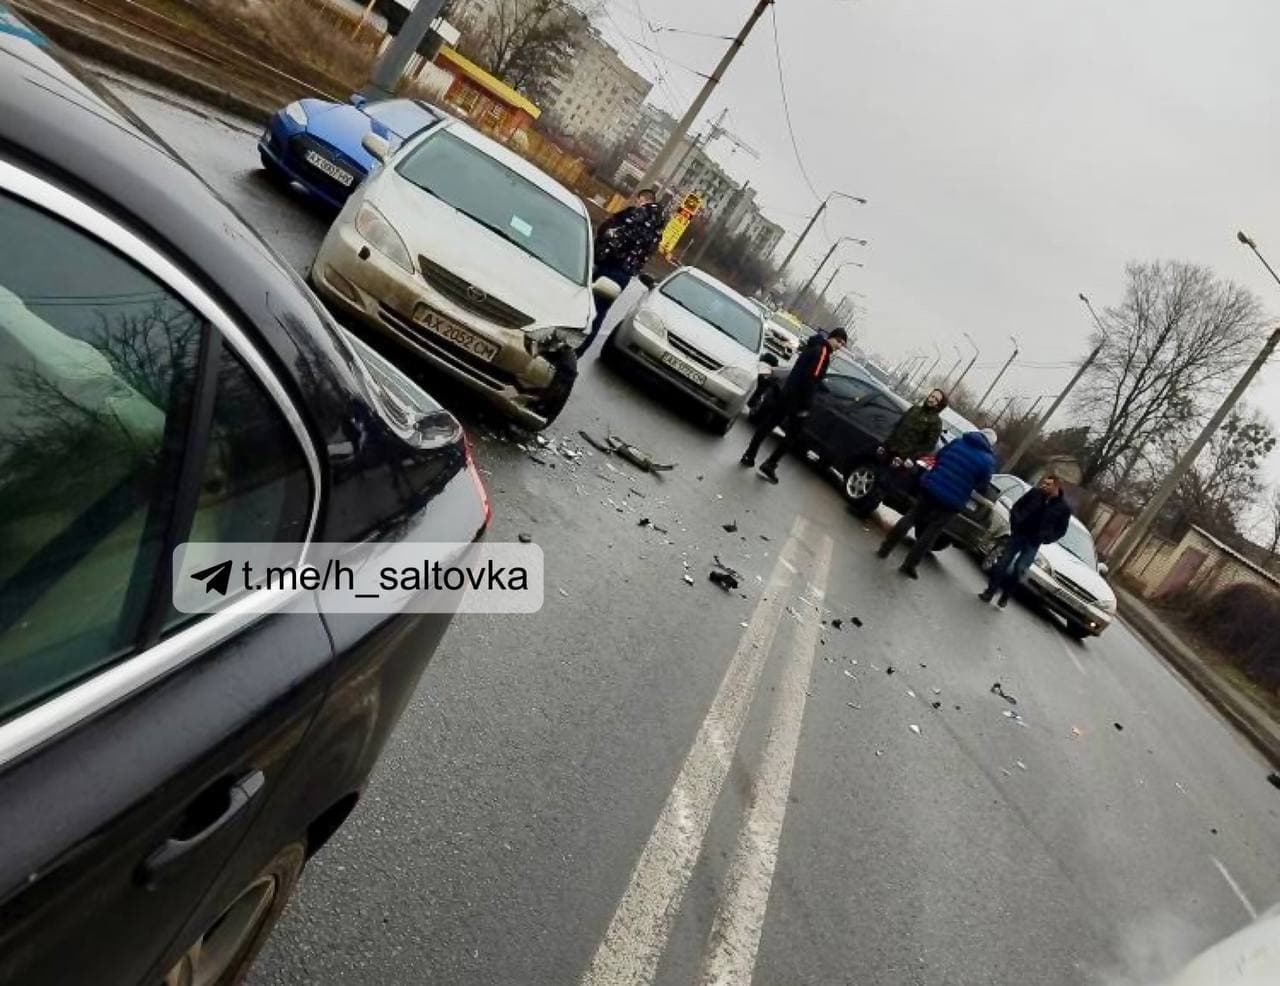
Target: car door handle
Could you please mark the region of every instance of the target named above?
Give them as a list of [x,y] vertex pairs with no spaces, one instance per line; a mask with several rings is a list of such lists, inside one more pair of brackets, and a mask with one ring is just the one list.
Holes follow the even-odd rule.
[[[264,787],[265,779],[261,770],[255,769],[231,784],[227,792],[225,803],[215,817],[194,833],[183,837],[171,837],[148,855],[141,866],[140,877],[143,884],[150,884],[162,871],[198,849],[215,835],[242,815],[252,801]],[[209,795],[207,790],[196,798],[187,811],[200,813],[200,803]],[[201,821],[198,817],[192,818],[188,813],[187,820],[197,824]]]

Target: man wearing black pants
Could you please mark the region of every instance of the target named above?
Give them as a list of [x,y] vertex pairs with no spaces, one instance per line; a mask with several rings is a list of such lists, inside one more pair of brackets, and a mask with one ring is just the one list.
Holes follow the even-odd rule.
[[804,422],[820,383],[829,368],[831,357],[847,344],[847,332],[842,328],[835,328],[829,334],[815,333],[801,351],[780,393],[761,413],[758,426],[740,461],[743,466],[750,467],[755,464],[755,458],[766,437],[778,426],[782,426],[785,436],[759,468],[759,474],[771,483],[778,484],[776,468],[782,457],[795,448],[801,436]]

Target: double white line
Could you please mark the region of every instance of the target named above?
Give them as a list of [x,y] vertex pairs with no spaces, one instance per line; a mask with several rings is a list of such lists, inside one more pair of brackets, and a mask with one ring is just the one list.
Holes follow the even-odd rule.
[[[832,552],[832,539],[823,535],[811,565],[796,565],[808,525],[798,517],[767,582],[765,592],[744,633],[589,968],[582,978],[582,986],[643,986],[652,983],[701,848],[716,800],[732,763],[735,750],[785,610],[797,569],[809,568],[811,582],[821,595],[825,591]],[[703,959],[702,984],[749,984],[758,948],[785,812],[818,632],[816,617],[797,627],[789,652],[758,779],[740,828],[737,845]]]

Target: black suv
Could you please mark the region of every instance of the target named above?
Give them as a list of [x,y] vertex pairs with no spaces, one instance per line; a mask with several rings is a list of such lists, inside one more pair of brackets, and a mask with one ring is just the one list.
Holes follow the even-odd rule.
[[489,506],[458,422],[395,368],[344,335],[293,272],[129,111],[50,55],[47,42],[0,5],[0,855],[0,984],[232,983],[238,981],[284,906],[306,860],[330,838],[356,804],[374,763],[449,622],[449,615],[333,615],[300,590],[267,614],[248,611],[244,592],[205,616],[180,614],[170,602],[170,557],[181,542],[472,541],[488,526]]

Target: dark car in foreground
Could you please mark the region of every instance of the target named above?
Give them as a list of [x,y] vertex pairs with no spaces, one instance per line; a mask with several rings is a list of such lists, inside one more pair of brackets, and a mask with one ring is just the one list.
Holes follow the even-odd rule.
[[181,542],[472,541],[488,526],[489,506],[458,423],[394,368],[347,338],[291,270],[127,110],[52,57],[39,34],[0,33],[0,982],[10,986],[235,983],[282,911],[305,863],[344,822],[449,621],[449,615],[329,614],[306,591],[286,594],[265,614],[234,591],[211,613],[187,616],[171,604],[170,557]]
[[291,103],[272,114],[258,142],[259,155],[267,174],[296,186],[313,199],[332,210],[340,209],[350,194],[379,162],[361,145],[367,135],[376,136],[392,148],[443,119],[442,114],[424,101],[408,99],[370,101],[355,93],[347,104],[308,97]]

